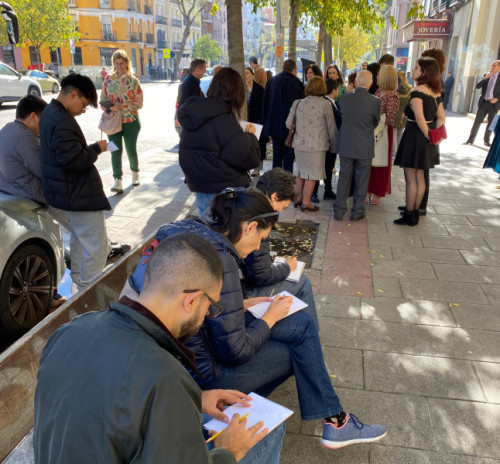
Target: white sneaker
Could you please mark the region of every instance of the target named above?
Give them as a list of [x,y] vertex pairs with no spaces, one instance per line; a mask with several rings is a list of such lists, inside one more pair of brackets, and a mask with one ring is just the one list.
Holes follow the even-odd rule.
[[121,194],[123,193],[122,180],[120,179],[115,179],[115,182],[112,188],[111,189],[112,192],[117,192],[115,193]]
[[132,172],[132,184],[133,186],[137,186],[140,185],[139,174],[139,172]]

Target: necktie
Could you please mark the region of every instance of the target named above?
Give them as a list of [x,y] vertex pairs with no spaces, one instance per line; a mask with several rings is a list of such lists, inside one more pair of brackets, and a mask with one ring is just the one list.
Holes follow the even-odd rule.
[[494,98],[493,94],[493,90],[499,73],[497,72],[491,76],[488,83],[487,90],[485,95],[485,99],[488,101]]

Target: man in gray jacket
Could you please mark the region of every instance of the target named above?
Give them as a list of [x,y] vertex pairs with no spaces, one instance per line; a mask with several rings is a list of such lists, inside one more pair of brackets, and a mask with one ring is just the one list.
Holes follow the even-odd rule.
[[40,116],[47,104],[44,100],[37,96],[29,95],[20,100],[16,108],[16,120],[6,124],[0,131],[0,191],[16,196],[28,198],[48,207],[47,212],[64,228],[69,232],[69,226],[67,217],[64,211],[51,207],[43,196],[41,177],[40,146],[39,135],[39,122]]
[[334,219],[341,221],[347,210],[347,200],[351,187],[351,183],[354,182],[353,205],[351,212],[351,221],[356,221],[365,218],[366,214],[364,201],[367,193],[370,175],[372,158],[374,157],[374,131],[380,119],[380,100],[368,92],[372,82],[372,74],[368,71],[361,71],[356,78],[357,87],[353,92],[342,95],[339,103],[342,119],[342,123],[339,134],[338,151],[340,159],[340,170],[337,191],[337,197],[334,203]]
[[[247,429],[247,419],[240,421],[236,413],[230,422],[223,412],[225,405],[236,403],[249,406],[249,396],[234,390],[214,390],[202,392],[188,371],[196,371],[193,353],[181,343],[197,332],[205,317],[217,317],[222,310],[218,304],[224,273],[223,263],[209,241],[192,234],[181,234],[163,240],[150,257],[141,294],[136,301],[123,296],[118,303],[111,303],[109,310],[86,313],[58,329],[50,338],[42,353],[35,396],[34,447],[36,464],[119,464],[127,463],[144,464],[197,464],[278,463],[284,430],[281,426],[268,435],[262,421]],[[214,441],[214,449],[209,451],[201,430],[202,412],[229,422],[228,428]]]

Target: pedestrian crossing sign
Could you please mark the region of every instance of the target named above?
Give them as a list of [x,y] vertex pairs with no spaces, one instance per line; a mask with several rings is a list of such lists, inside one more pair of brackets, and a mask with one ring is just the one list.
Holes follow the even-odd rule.
[[168,59],[171,58],[170,49],[163,49],[163,57],[164,59]]

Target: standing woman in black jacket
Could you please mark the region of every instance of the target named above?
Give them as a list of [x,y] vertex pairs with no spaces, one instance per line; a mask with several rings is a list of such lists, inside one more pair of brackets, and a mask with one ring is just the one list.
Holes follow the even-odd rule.
[[194,96],[187,99],[178,110],[178,118],[183,128],[179,146],[179,163],[185,175],[187,185],[196,195],[196,202],[200,215],[209,206],[214,196],[227,187],[248,187],[250,183],[249,170],[257,167],[260,162],[260,148],[256,137],[251,131],[255,132],[255,126],[248,124],[245,133],[239,124],[240,112],[245,100],[245,86],[242,78],[238,72],[231,68],[223,68],[214,77],[207,93],[207,98]]
[[[254,71],[250,66],[245,69],[247,101],[247,118],[249,122],[260,124],[263,124],[262,116],[263,104],[264,88],[254,80]],[[266,157],[266,152],[267,136],[263,136],[261,132],[259,139],[259,143],[261,158],[261,162],[258,168],[253,170],[251,176],[256,178],[259,174],[259,172],[263,167],[263,161]]]

